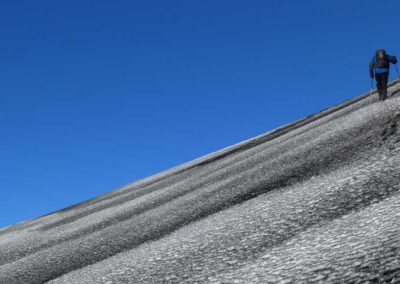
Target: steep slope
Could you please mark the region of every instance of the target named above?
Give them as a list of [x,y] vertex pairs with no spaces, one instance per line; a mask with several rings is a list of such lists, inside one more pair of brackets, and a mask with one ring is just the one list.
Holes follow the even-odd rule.
[[400,81],[394,81],[389,90],[393,95],[387,102],[371,104],[367,94],[294,123],[99,197],[25,223],[0,231],[0,283],[145,283],[175,283],[194,282],[227,283],[262,283],[287,280],[295,283],[319,281],[330,282],[400,281],[400,133],[398,129],[400,122]]

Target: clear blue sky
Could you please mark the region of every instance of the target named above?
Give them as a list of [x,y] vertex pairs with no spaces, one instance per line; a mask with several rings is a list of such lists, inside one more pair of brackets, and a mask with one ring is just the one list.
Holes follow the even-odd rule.
[[[400,1],[234,1],[230,0],[190,1],[117,1],[36,1],[0,0],[0,130],[0,227],[36,217],[76,203],[254,136],[338,103],[369,90],[368,62],[376,49],[385,47],[389,53],[400,55]],[[391,79],[397,75],[392,67]]]

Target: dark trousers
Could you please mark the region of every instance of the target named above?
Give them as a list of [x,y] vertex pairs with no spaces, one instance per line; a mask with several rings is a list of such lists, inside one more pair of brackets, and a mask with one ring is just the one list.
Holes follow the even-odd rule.
[[389,73],[388,72],[384,72],[386,73],[375,74],[377,84],[377,88],[379,96],[379,99],[383,101],[384,100],[387,98],[387,86],[389,75]]

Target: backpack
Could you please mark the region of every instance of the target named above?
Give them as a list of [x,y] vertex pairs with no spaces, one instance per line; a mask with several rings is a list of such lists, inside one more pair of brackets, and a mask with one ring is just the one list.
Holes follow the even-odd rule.
[[376,61],[375,68],[389,68],[389,64],[386,52],[384,51],[386,50],[377,50],[376,53],[375,58],[376,56]]

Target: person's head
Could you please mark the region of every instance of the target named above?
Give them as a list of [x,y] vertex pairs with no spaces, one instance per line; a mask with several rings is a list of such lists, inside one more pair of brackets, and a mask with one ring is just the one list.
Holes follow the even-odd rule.
[[386,53],[385,49],[378,49],[376,52],[376,54],[381,54],[385,55]]

